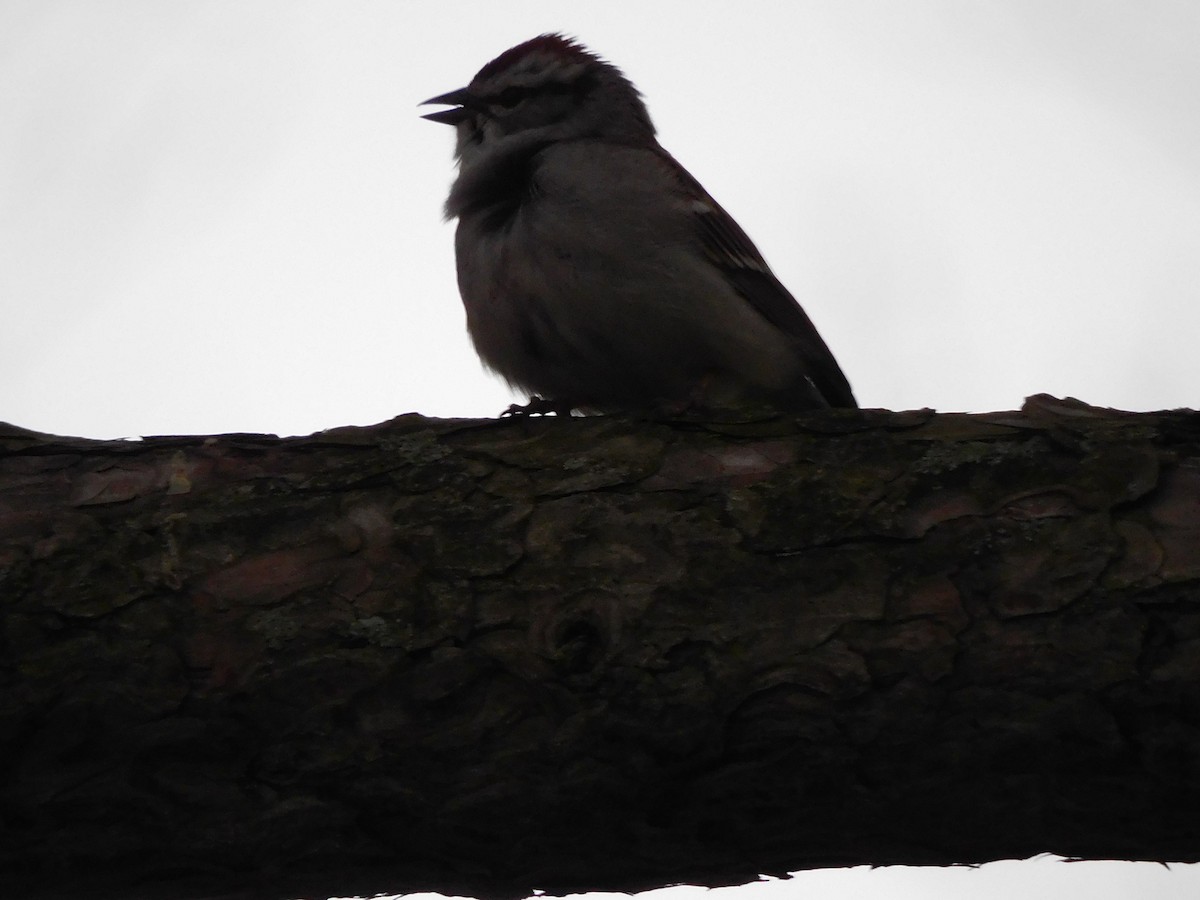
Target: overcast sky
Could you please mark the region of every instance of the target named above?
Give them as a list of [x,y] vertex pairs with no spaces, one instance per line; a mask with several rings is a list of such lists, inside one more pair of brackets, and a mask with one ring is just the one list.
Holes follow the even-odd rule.
[[[1200,404],[1200,7],[1194,0],[823,0],[819,2],[405,2],[0,0],[0,420],[48,432],[96,437],[240,431],[299,434],[343,424],[371,424],[411,410],[435,416],[493,416],[515,398],[480,367],[467,339],[453,273],[452,226],[441,222],[441,205],[452,176],[452,129],[418,119],[418,101],[467,83],[479,66],[509,46],[547,30],[570,33],[624,69],[644,93],[664,144],[742,224],[821,330],[865,406],[977,411],[1014,408],[1031,392],[1073,395],[1094,404],[1144,410]],[[752,889],[822,897],[1056,897],[1127,898],[1194,898],[1200,891],[1196,869],[1036,862],[971,871],[893,870],[812,873],[801,882]]]
[[463,84],[500,50],[543,31],[566,30],[623,68],[643,91],[665,144],[742,224],[816,322],[866,406],[979,410],[1013,408],[1039,390],[1133,410],[1200,405],[1200,4],[1093,0],[724,2],[213,2],[1,0],[0,14],[0,419],[40,430],[100,437],[230,431],[302,433],[346,423],[369,424],[409,410],[440,416],[492,416],[512,400],[505,387],[481,369],[466,336],[453,273],[452,226],[441,222],[441,205],[452,174],[452,129],[418,119],[418,101]]

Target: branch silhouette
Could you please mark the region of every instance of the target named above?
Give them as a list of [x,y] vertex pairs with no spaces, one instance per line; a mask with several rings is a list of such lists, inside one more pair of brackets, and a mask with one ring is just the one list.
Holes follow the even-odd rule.
[[306,897],[429,890],[495,899],[584,890],[636,890],[683,882],[721,886],[818,866],[970,863],[1049,852],[1075,857],[1200,861],[1200,415],[1187,411],[1132,415],[1038,395],[1020,411],[975,415],[843,410],[722,422],[585,419],[434,420],[415,416],[296,438],[244,435],[91,442],[0,427],[0,772],[0,879],[10,897]]

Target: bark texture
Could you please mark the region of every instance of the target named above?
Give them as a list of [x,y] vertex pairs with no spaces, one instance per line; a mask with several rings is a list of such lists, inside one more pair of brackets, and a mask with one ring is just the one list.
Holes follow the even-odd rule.
[[734,423],[639,422],[617,418],[471,421],[403,417],[373,428],[342,428],[305,438],[235,435],[96,442],[0,429],[0,882],[5,897],[302,897],[427,890],[500,898],[591,889],[633,890],[680,882],[724,885],[821,865],[971,863],[1050,851],[1070,857],[1200,861],[1200,416],[1194,413],[1125,414],[1038,396],[1020,412],[962,415],[844,411]]

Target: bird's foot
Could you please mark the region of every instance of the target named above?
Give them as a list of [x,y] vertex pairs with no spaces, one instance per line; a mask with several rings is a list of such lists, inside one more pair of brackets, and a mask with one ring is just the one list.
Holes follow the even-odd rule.
[[535,395],[530,397],[529,403],[523,405],[513,404],[500,414],[500,418],[555,414],[559,416],[570,416],[575,404],[568,400],[545,398]]

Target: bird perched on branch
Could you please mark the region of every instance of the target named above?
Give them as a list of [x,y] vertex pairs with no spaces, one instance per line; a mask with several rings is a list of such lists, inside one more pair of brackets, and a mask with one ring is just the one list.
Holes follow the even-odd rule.
[[510,408],[512,413],[712,409],[764,403],[786,410],[857,406],[848,381],[805,312],[776,277],[740,226],[660,144],[639,92],[620,70],[570,38],[548,33],[511,48],[483,67],[467,86],[424,101],[451,107],[423,117],[456,127],[458,172],[445,207],[446,218],[457,218],[456,247],[458,281],[472,341],[484,364],[532,397],[528,406]]

